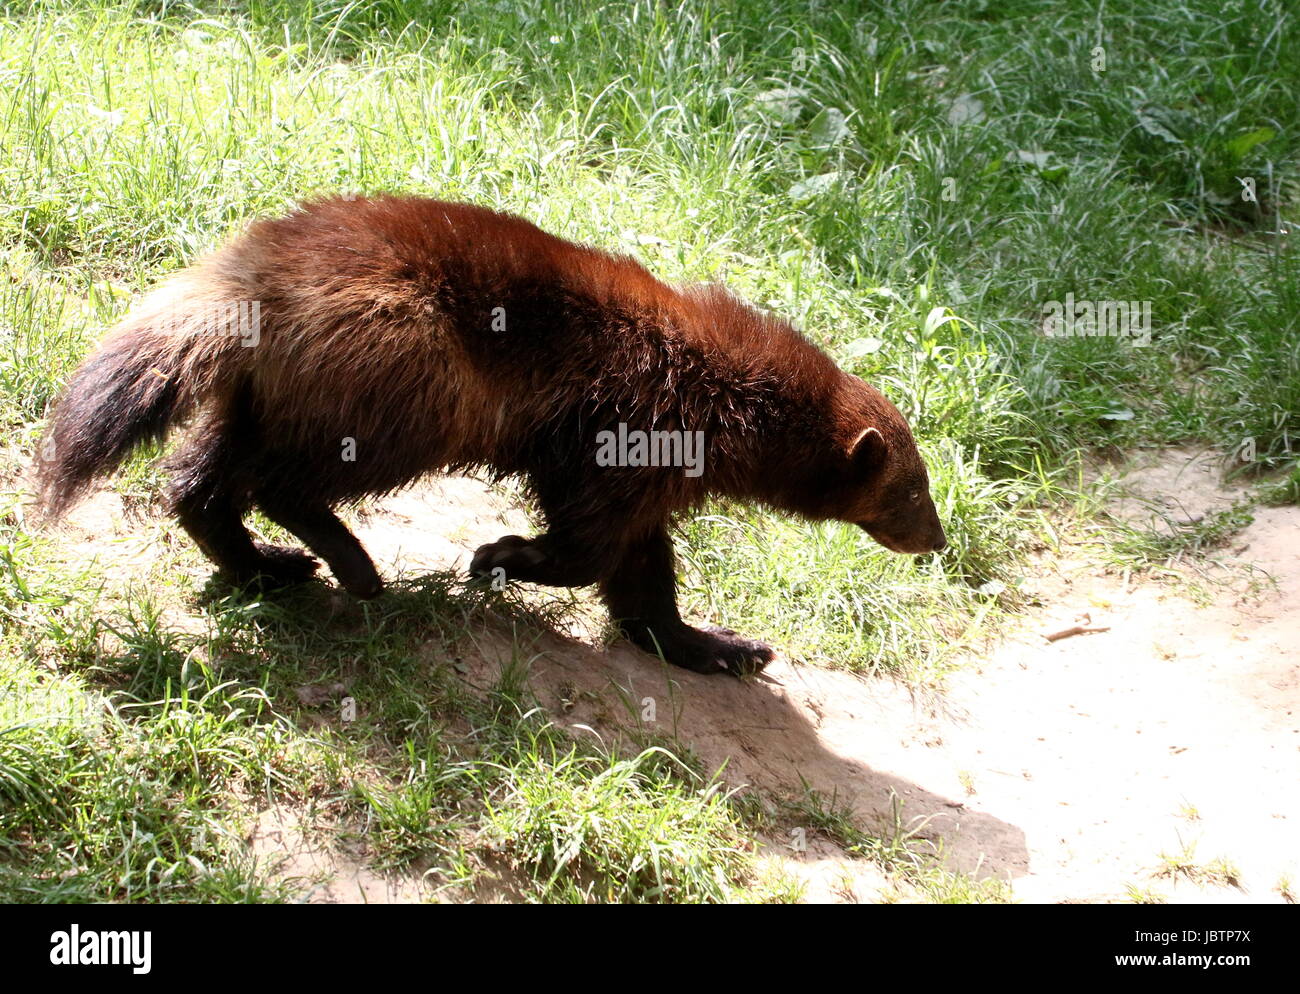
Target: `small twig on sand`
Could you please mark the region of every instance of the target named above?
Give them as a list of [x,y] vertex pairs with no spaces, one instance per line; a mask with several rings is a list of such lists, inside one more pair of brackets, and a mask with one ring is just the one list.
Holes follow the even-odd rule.
[[1093,626],[1076,625],[1051,633],[1044,633],[1043,636],[1048,642],[1052,642],[1077,635],[1092,633],[1105,632],[1110,630],[1110,626]]
[[1090,613],[1086,612],[1076,615],[1075,620],[1076,624],[1061,630],[1050,633],[1042,633],[1047,642],[1053,642],[1070,637],[1083,634],[1103,632],[1110,630],[1109,626],[1092,626]]

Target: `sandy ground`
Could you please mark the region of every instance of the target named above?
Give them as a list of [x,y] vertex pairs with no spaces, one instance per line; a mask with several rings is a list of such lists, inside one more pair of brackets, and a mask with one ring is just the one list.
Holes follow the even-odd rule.
[[[888,826],[894,794],[904,802],[903,816],[925,838],[940,841],[950,866],[1009,881],[1017,901],[1125,901],[1132,886],[1173,901],[1274,902],[1281,879],[1300,880],[1300,507],[1257,510],[1254,523],[1230,544],[1197,597],[1204,563],[1183,577],[1137,580],[1086,561],[1043,560],[1032,577],[1036,599],[1003,642],[965,664],[940,695],[918,694],[894,682],[775,662],[757,682],[704,677],[664,666],[628,646],[598,649],[581,637],[543,635],[529,675],[539,700],[576,734],[612,737],[631,720],[625,701],[653,703],[658,730],[675,735],[731,784],[796,795],[802,780],[852,806],[864,828]],[[357,529],[383,572],[467,564],[474,547],[508,532],[529,532],[523,513],[476,480],[448,479],[393,497]],[[265,812],[254,833],[254,851],[303,884],[305,900],[374,902],[420,899],[419,880],[384,881],[351,856],[321,849],[305,837],[292,811]],[[1221,485],[1214,457],[1175,450],[1109,470],[1132,495],[1113,507],[1134,520],[1158,511],[1171,520],[1190,520],[1229,505],[1239,493]],[[765,857],[806,881],[809,901],[873,901],[891,890],[885,877],[869,862],[848,860],[830,842],[810,836],[807,852],[793,852],[779,839],[765,840]],[[90,535],[120,534],[118,569],[148,550],[133,548],[129,529],[103,493],[73,517]],[[1198,868],[1222,858],[1236,870],[1233,884],[1162,873],[1166,856],[1186,856]],[[466,677],[487,680],[510,652],[507,640],[487,637]],[[1080,621],[1101,631],[1049,642],[1042,636]]]

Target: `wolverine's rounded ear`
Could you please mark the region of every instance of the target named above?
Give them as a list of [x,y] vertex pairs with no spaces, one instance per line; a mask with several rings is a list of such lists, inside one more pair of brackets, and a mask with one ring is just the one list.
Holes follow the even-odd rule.
[[875,427],[869,427],[861,432],[850,445],[849,454],[852,464],[862,470],[870,470],[878,468],[884,464],[887,454],[887,445],[881,433]]

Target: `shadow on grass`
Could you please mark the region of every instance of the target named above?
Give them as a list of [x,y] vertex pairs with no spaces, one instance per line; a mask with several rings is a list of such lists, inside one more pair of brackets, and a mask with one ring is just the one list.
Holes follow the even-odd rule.
[[[350,743],[381,767],[421,769],[426,756],[430,782],[410,813],[392,806],[390,834],[417,859],[432,809],[451,811],[481,785],[459,779],[467,769],[461,759],[508,756],[540,728],[555,741],[605,755],[637,753],[651,745],[666,748],[706,783],[716,773],[731,789],[748,785],[775,799],[791,798],[811,788],[846,803],[856,822],[886,839],[895,829],[898,798],[906,799],[906,825],[923,826],[917,837],[942,841],[946,867],[1004,881],[1027,873],[1029,859],[1021,829],[870,764],[868,738],[859,747],[827,739],[817,698],[849,693],[886,708],[890,684],[806,667],[785,671],[785,682],[704,676],[671,667],[621,641],[602,649],[558,631],[571,615],[570,602],[529,603],[516,591],[498,592],[465,583],[453,570],[396,580],[378,600],[360,603],[319,580],[263,597],[211,581],[180,613],[159,611],[146,600],[133,599],[103,628],[112,635],[81,676],[113,698],[123,716],[162,714],[181,696],[200,701],[209,693],[222,712],[240,708],[321,742]],[[438,775],[445,775],[448,800],[430,793]],[[645,702],[657,704],[654,720],[645,721]],[[422,785],[414,781],[401,789],[415,798]],[[374,802],[361,790],[353,801]]]

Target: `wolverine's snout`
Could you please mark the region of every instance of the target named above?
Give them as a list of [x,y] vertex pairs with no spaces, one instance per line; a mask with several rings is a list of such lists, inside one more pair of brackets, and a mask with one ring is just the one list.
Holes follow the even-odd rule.
[[865,523],[859,522],[859,526],[871,536],[876,542],[893,552],[903,554],[921,555],[944,550],[948,544],[941,525],[937,527],[937,535],[934,531],[924,537],[901,537],[890,535]]

